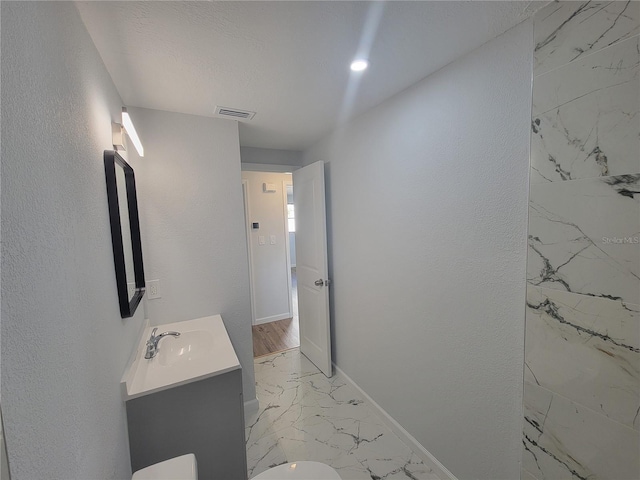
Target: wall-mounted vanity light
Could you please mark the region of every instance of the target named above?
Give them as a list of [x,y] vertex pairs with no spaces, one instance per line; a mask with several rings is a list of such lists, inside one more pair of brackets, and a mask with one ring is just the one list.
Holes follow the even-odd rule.
[[112,124],[113,144],[115,148],[125,150],[124,139],[123,133],[126,132],[134,145],[140,157],[144,157],[144,149],[136,131],[136,130],[128,113],[126,107],[122,107],[122,124],[114,123]]

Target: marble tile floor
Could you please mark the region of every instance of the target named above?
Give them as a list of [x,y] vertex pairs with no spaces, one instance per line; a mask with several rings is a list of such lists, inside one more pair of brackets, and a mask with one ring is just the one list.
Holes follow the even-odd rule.
[[371,411],[357,391],[337,375],[329,379],[301,354],[299,348],[255,359],[255,368],[257,395],[260,405],[259,411],[246,420],[246,438],[249,478],[274,466],[293,461],[310,460],[326,463],[338,471],[343,480],[361,479],[388,480],[408,479],[415,480],[438,480],[438,476]]

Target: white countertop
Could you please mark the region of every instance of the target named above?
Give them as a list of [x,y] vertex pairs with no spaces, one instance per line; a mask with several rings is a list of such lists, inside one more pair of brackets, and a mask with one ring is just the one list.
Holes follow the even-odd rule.
[[241,368],[220,314],[212,316],[157,326],[157,334],[167,331],[176,331],[180,333],[180,337],[166,336],[159,341],[157,355],[151,359],[145,359],[146,341],[150,337],[153,326],[148,326],[144,329],[136,352],[121,381],[123,397],[125,401],[232,371]]

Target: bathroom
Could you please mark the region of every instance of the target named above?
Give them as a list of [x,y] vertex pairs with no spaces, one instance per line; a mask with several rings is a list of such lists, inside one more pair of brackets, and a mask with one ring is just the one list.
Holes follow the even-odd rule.
[[[0,3],[1,67],[1,410],[11,479],[131,479],[128,418],[119,383],[148,319],[151,327],[220,314],[242,369],[242,389],[247,415],[261,407],[252,352],[250,287],[241,180],[241,147],[300,152],[300,167],[325,162],[332,363],[398,425],[394,432],[426,461],[431,458],[444,468],[435,476],[462,479],[639,478],[640,339],[640,229],[639,2],[4,2]],[[124,155],[135,171],[145,278],[160,281],[160,299],[144,298],[132,317],[122,318],[118,303],[102,152],[113,149],[112,123],[119,123],[126,105],[146,151],[142,159],[129,144]],[[215,105],[257,111],[253,123],[231,121],[213,115]],[[357,76],[348,70],[363,38],[371,44],[369,68]],[[212,43],[192,48],[204,32]]]

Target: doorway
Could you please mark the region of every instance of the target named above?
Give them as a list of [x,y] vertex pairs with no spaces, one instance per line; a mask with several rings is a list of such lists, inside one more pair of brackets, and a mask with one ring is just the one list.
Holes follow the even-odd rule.
[[242,176],[245,222],[247,234],[251,291],[253,344],[254,358],[299,347],[300,343],[295,252],[295,209],[293,205],[293,188],[292,175],[288,173],[243,171]]

